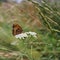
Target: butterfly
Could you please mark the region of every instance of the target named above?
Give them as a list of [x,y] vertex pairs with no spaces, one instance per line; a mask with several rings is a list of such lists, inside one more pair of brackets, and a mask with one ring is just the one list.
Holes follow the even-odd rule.
[[22,31],[23,31],[21,26],[17,24],[13,24],[12,29],[13,27],[12,32],[12,33],[14,36],[22,33]]

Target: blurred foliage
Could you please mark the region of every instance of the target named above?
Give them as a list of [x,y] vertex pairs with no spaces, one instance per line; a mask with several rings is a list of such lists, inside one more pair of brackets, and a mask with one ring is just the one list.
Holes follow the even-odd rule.
[[42,17],[40,19],[42,18],[43,22],[44,25],[48,27],[51,31],[59,32],[60,34],[60,14],[59,16],[60,11],[58,11],[59,9],[57,11],[57,7],[55,8],[53,8],[48,4],[44,1],[43,0],[41,4],[40,4],[36,2],[32,1],[33,5],[34,3],[36,7],[40,16],[38,17]]
[[[24,6],[15,4],[14,5],[12,4],[12,7],[14,8],[9,9],[11,6],[9,6],[10,4],[9,5],[8,3],[8,8],[3,5],[0,9],[0,51],[3,51],[3,55],[2,56],[0,52],[0,60],[22,60],[23,57],[23,60],[59,60],[60,58],[60,14],[59,7],[57,10],[57,7],[52,6],[49,4],[48,4],[44,1],[43,0],[41,4],[40,4],[34,1],[29,0],[31,1],[28,3],[29,2],[25,3],[25,2],[22,3],[23,5]],[[37,38],[32,38],[34,37],[27,38],[23,40],[21,38],[20,40],[15,38],[12,34],[12,25],[13,23],[17,23],[22,26],[22,27],[25,33],[25,31],[31,31],[29,30],[34,31],[37,33]],[[15,52],[17,55],[16,57],[15,55],[10,57],[9,53],[11,52]],[[17,41],[17,44],[15,45],[11,45],[12,41],[13,42],[16,41]],[[8,53],[8,57],[6,57],[6,53]],[[6,8],[1,8],[4,7]]]

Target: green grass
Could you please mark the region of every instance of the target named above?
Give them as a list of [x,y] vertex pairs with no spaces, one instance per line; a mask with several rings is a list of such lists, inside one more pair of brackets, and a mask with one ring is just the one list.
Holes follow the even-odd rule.
[[[59,18],[60,20],[60,15],[55,13],[59,12],[60,11],[56,11],[51,7],[50,9],[50,7],[43,4],[42,6],[38,6],[40,5],[33,3],[36,5],[34,5],[39,13],[40,13],[39,17],[42,21],[43,26],[42,29],[38,28],[39,27],[32,26],[28,24],[24,24],[26,23],[21,20],[19,19],[23,18],[19,16],[15,13],[20,13],[14,10],[14,13],[13,14],[18,18],[17,21],[18,19],[17,23],[22,26],[22,27],[24,31],[24,32],[31,31],[35,31],[37,34],[37,38],[31,37],[24,39],[19,39],[15,38],[12,34],[12,25],[13,23],[12,22],[8,23],[7,20],[8,22],[8,18],[12,19],[10,18],[11,16],[7,14],[4,15],[3,13],[4,22],[0,22],[0,51],[3,51],[4,53],[2,56],[0,56],[0,60],[22,60],[22,58],[25,60],[25,59],[28,60],[59,60],[60,58],[60,37],[59,32],[60,30],[59,30],[60,26],[60,25],[59,21],[60,22]],[[14,52],[18,55],[17,56],[13,55],[15,56],[12,55],[9,59],[9,57],[5,57],[5,55],[4,54],[7,53],[9,54],[10,52]],[[51,26],[54,30],[55,29],[54,27],[56,26],[59,28],[55,28],[57,29],[52,31],[54,32],[51,32],[52,29],[50,28]],[[17,44],[13,45],[10,44],[15,41],[16,41],[17,41]],[[22,14],[25,16],[23,17],[27,17],[25,15],[28,13],[26,12]],[[51,11],[52,13],[53,14],[50,13]],[[27,19],[29,17],[28,15]],[[57,20],[58,18],[58,22]],[[57,32],[56,30],[57,30],[58,30]],[[39,8],[39,11],[38,10]]]
[[[14,52],[15,51],[21,53],[20,55],[18,53],[18,57],[19,56],[21,57],[19,59],[22,57],[19,55],[26,56],[28,56],[26,57],[30,60],[34,60],[32,59],[37,60],[38,58],[38,60],[42,59],[40,60],[50,60],[48,59],[52,60],[51,59],[53,60],[58,59],[59,60],[60,56],[59,57],[60,49],[60,39],[56,39],[58,38],[56,37],[49,32],[50,33],[46,32],[48,33],[43,33],[43,35],[41,31],[38,32],[38,30],[34,31],[39,34],[37,34],[38,38],[37,39],[32,37],[24,39],[24,41],[22,40],[16,39],[11,33],[11,26],[4,23],[1,24],[0,33],[0,50],[1,50],[5,52],[5,51],[10,52],[8,51],[12,52],[10,51]],[[11,45],[11,41],[12,43],[13,41],[17,41],[19,42],[15,45]],[[6,58],[6,60],[10,60],[8,59],[12,60],[11,59],[13,60],[14,58],[14,60],[18,58],[19,57],[15,58],[15,56],[13,59],[13,56],[10,58]],[[1,59],[5,60],[5,58],[0,58]],[[25,31],[27,30],[26,28]],[[32,50],[31,49],[32,46]],[[28,29],[29,29],[29,28],[28,27]],[[25,43],[27,44],[24,44]],[[18,45],[17,46],[17,44],[18,44]],[[31,53],[32,52],[32,55]]]

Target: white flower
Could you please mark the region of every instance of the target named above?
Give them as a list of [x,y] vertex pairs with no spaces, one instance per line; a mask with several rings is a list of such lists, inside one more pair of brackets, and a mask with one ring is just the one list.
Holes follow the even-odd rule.
[[22,33],[14,36],[17,38],[21,38],[20,39],[22,38],[23,39],[29,36],[25,33]]
[[22,39],[29,37],[29,35],[30,35],[36,38],[37,37],[37,33],[33,32],[24,32],[26,33],[22,33],[14,36],[17,38]]
[[29,31],[31,32],[25,32],[28,34],[34,36],[32,37],[37,37],[37,33],[33,32]]
[[36,33],[34,32],[29,32],[30,35],[36,35]]

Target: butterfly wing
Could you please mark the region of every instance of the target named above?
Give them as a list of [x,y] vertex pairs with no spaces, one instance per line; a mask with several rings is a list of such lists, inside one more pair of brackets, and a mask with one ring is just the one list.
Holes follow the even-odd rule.
[[15,35],[21,34],[23,30],[22,30],[21,26],[20,26],[17,24],[13,24],[13,27],[12,34]]

